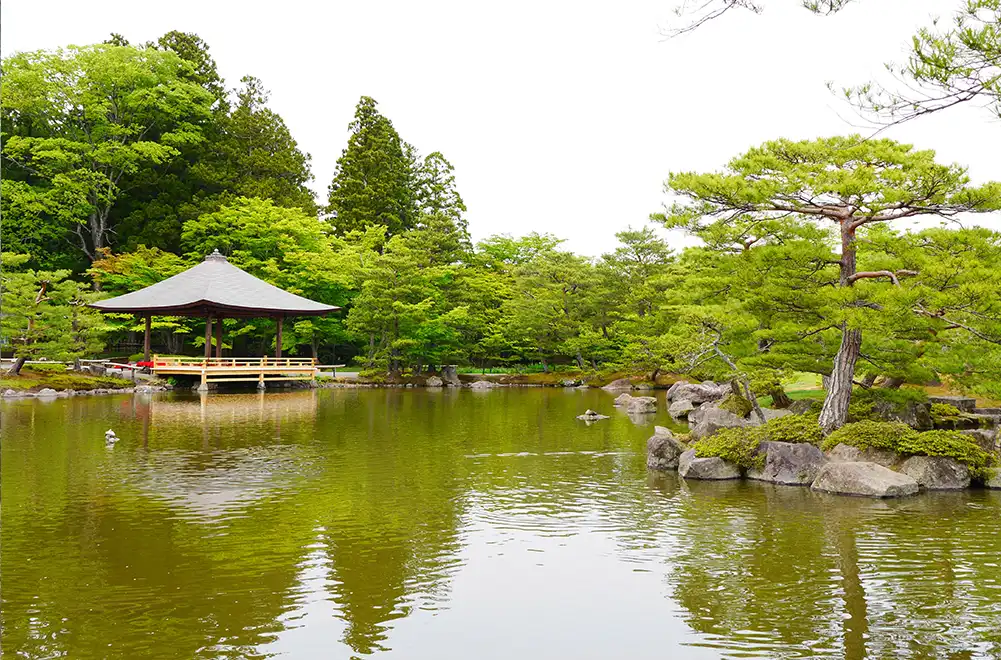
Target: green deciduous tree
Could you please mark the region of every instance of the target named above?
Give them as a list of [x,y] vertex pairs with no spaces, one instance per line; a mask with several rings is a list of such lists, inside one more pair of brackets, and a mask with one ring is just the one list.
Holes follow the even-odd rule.
[[819,292],[824,296],[817,306],[821,327],[836,326],[842,336],[830,373],[828,392],[819,422],[827,432],[845,423],[856,366],[862,352],[862,328],[911,323],[919,314],[914,312],[903,287],[899,287],[900,279],[914,274],[909,268],[890,269],[881,256],[859,266],[860,244],[867,232],[885,223],[924,216],[951,218],[965,212],[984,212],[1001,207],[1001,185],[971,186],[964,168],[937,164],[932,151],[918,151],[890,140],[863,140],[857,136],[798,142],[781,140],[764,144],[731,161],[724,172],[713,174],[677,173],[670,176],[665,189],[687,200],[675,203],[657,217],[669,227],[681,227],[705,239],[716,250],[734,252],[751,250],[755,245],[793,241],[813,224],[831,233],[833,244],[827,257],[815,259],[814,273],[821,275],[826,264],[836,265],[837,272]]

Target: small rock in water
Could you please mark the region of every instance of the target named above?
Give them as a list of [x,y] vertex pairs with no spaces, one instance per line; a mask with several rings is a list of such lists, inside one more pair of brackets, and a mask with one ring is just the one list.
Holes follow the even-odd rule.
[[107,442],[112,443],[116,442],[120,439],[116,435],[114,431],[110,429],[108,429],[105,434],[105,438]]
[[587,421],[594,421],[604,419],[608,419],[608,415],[603,415],[595,411],[589,409],[583,414],[577,416],[577,419]]

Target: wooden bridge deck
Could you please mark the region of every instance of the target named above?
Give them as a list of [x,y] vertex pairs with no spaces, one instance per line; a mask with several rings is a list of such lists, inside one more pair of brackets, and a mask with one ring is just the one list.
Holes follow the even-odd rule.
[[152,370],[155,375],[163,377],[175,375],[194,376],[198,377],[202,386],[206,386],[210,383],[235,382],[256,382],[262,387],[266,381],[315,380],[319,370],[315,360],[311,358],[279,358],[271,357],[249,358],[170,358],[153,355],[152,360]]

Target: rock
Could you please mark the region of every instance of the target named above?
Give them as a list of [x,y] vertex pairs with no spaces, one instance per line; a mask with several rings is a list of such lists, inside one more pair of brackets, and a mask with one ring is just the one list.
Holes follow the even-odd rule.
[[727,480],[740,478],[740,470],[736,465],[718,457],[708,457],[704,458],[696,457],[694,449],[688,449],[680,455],[678,469],[681,476],[687,479],[712,480]]
[[[782,417],[794,414],[790,409],[761,408],[762,413],[764,414],[765,422]],[[756,419],[756,415],[752,412],[751,417]]]
[[987,475],[984,481],[985,487],[991,489],[1001,489],[1001,468],[987,468]]
[[578,420],[589,421],[595,421],[603,419],[608,419],[609,417],[592,410],[588,409],[582,415],[578,415],[577,418]]
[[691,430],[690,437],[695,440],[710,436],[720,429],[727,428],[742,428],[751,426],[750,422],[727,411],[716,408],[709,408],[701,412],[699,420]]
[[756,480],[788,485],[808,485],[812,484],[821,468],[827,463],[827,459],[819,448],[811,444],[765,441],[760,443],[758,453],[764,455],[765,461],[763,468],[753,468],[747,472],[747,477]]
[[470,388],[476,390],[482,390],[494,388],[498,385],[490,381],[484,380],[479,380],[481,381],[476,381],[470,384]]
[[152,394],[160,389],[153,386],[147,385],[141,385],[134,388],[133,391],[136,394]]
[[433,387],[438,388],[443,387],[444,381],[440,377],[436,376],[431,376],[426,379],[425,384],[428,387]]
[[630,380],[626,378],[622,378],[613,381],[602,387],[603,390],[610,391],[627,389],[628,390],[632,390],[632,384]]
[[565,387],[577,387],[583,384],[580,379],[564,379],[560,381],[560,386]]
[[973,413],[976,406],[976,401],[974,398],[961,396],[928,396],[929,403],[947,404],[953,406],[962,412]]
[[441,377],[445,384],[452,386],[460,386],[461,382],[458,376],[456,366],[454,365],[443,365],[441,373]]
[[838,444],[826,454],[830,462],[865,462],[874,463],[886,467],[892,467],[898,465],[903,459],[898,453],[888,450],[870,448],[863,450],[844,444]]
[[972,430],[961,431],[962,434],[970,436],[976,444],[986,451],[990,452],[996,450],[999,435],[997,429],[978,429]]
[[654,435],[649,438],[647,444],[647,467],[656,470],[673,470],[678,468],[681,454],[686,451],[685,445],[675,438],[669,430],[663,427],[656,426]]
[[689,384],[688,381],[683,380],[679,380],[670,386],[666,393],[666,397],[669,401],[673,400],[676,392],[682,387]]
[[676,419],[687,418],[691,411],[695,410],[695,405],[689,400],[685,399],[681,400],[673,401],[670,406],[668,411],[671,417]]
[[801,399],[799,400],[794,400],[790,406],[786,410],[793,414],[804,414],[809,413],[815,400],[809,399]]
[[632,397],[630,401],[626,404],[626,412],[630,414],[648,413],[652,413],[656,412],[657,406],[657,401],[655,397],[648,397],[642,396],[640,397]]
[[821,469],[812,485],[812,490],[836,494],[884,498],[915,495],[919,489],[918,483],[910,476],[896,472],[875,463],[867,462],[829,462]]
[[672,401],[685,399],[689,400],[694,404],[698,404],[722,400],[731,391],[729,384],[718,385],[708,381],[706,383],[698,384],[683,383],[674,390],[670,398]]
[[55,390],[51,388],[43,388],[36,393],[36,397],[56,397],[59,393]]
[[635,390],[643,390],[645,391],[652,390],[655,388],[649,383],[638,383],[633,386]]
[[16,397],[20,395],[19,392],[12,389],[8,389],[4,391],[2,396],[6,398],[12,397]]
[[930,414],[930,405],[926,403],[910,402],[902,405],[886,400],[875,400],[873,404],[873,411],[882,419],[886,421],[895,421],[904,423],[918,430],[929,430],[933,428],[933,421]]
[[693,427],[699,423],[707,412],[709,410],[718,408],[716,401],[711,403],[708,403],[698,406],[692,411],[688,415],[687,419],[690,427]]
[[627,406],[633,397],[627,393],[622,393],[614,399],[613,405],[618,406]]
[[923,488],[929,490],[961,490],[969,487],[971,479],[968,467],[952,458],[940,456],[912,456],[904,461],[900,466],[900,472],[911,477]]

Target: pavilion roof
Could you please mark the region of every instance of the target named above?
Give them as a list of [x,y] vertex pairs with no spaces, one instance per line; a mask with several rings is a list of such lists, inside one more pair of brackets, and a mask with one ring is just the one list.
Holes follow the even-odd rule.
[[140,290],[109,299],[96,302],[90,306],[105,312],[178,316],[264,317],[322,315],[339,310],[339,307],[324,304],[290,293],[261,280],[229,263],[225,256],[216,250],[197,265],[172,277]]

